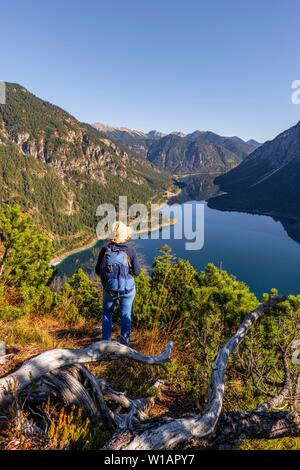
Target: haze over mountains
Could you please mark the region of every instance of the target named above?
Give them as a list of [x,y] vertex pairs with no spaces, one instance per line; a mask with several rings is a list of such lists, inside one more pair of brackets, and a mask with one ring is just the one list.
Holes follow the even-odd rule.
[[241,210],[253,212],[259,212],[279,217],[300,219],[300,121],[298,124],[283,132],[271,141],[267,142],[256,150],[237,167],[226,174],[217,177],[215,181],[226,194],[213,198],[209,203],[210,207],[232,210]]
[[147,133],[126,128],[116,128],[100,123],[94,123],[93,126],[110,138],[158,166],[162,169],[173,174],[181,174],[215,172],[224,172],[236,166],[246,157],[257,148],[260,144],[253,140],[246,142],[238,137],[224,137],[208,131],[196,131],[189,134],[185,134],[179,131],[175,131],[169,134],[164,134],[158,131],[151,131]]

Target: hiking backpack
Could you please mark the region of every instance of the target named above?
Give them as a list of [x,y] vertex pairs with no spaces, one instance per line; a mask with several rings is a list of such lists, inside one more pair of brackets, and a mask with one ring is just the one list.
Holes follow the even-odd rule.
[[130,272],[130,259],[127,253],[123,251],[116,247],[112,247],[108,246],[105,253],[103,260],[101,264],[101,278],[104,289],[111,294],[116,295],[127,293],[133,290],[135,283],[133,278]]

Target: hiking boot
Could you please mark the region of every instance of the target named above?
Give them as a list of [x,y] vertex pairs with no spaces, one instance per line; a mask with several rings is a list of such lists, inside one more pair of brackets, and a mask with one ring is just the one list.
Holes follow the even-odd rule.
[[130,347],[130,340],[129,338],[127,339],[122,336],[119,336],[118,338],[118,342],[123,345]]
[[96,327],[92,333],[92,340],[94,341],[101,340],[102,328],[100,327]]

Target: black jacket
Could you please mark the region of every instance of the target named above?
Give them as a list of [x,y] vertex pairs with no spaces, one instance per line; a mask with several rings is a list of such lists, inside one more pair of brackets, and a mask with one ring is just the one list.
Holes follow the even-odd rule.
[[130,272],[133,276],[137,276],[140,274],[141,268],[138,259],[137,253],[134,247],[133,247],[126,243],[119,244],[111,242],[101,248],[96,266],[95,270],[96,274],[100,276],[101,272],[101,264],[103,259],[106,252],[106,248],[112,246],[112,247],[116,247],[123,251],[127,253],[127,254],[130,259]]

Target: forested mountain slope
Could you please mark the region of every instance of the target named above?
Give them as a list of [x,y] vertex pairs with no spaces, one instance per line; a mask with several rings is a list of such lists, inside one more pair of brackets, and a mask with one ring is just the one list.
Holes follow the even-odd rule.
[[264,213],[280,217],[299,219],[300,215],[300,122],[271,141],[266,142],[247,158],[237,167],[228,173],[218,177],[215,181],[226,194],[213,199],[208,203],[211,207]]
[[172,174],[180,174],[214,172],[224,172],[229,170],[236,166],[254,150],[259,144],[254,141],[246,142],[238,137],[223,137],[209,131],[198,131],[188,134],[175,131],[167,135],[157,131],[151,131],[147,133],[127,128],[116,128],[100,123],[96,123],[92,125],[109,138],[112,138],[121,145],[147,159],[162,169]]
[[97,206],[104,202],[117,202],[119,195],[127,195],[130,202],[146,202],[166,189],[170,183],[168,177],[148,162],[122,148],[107,137],[102,135],[91,126],[81,123],[72,116],[60,108],[38,98],[18,84],[7,84],[7,101],[5,105],[0,105],[0,203],[19,203],[24,210],[32,214],[35,220],[49,235],[54,240],[57,247],[68,247],[81,243],[94,236],[95,216]]

